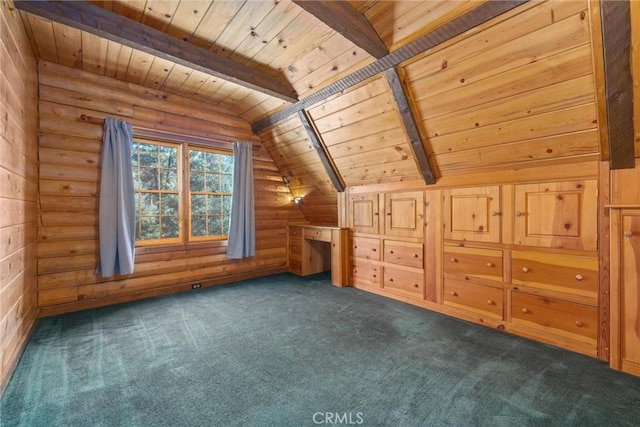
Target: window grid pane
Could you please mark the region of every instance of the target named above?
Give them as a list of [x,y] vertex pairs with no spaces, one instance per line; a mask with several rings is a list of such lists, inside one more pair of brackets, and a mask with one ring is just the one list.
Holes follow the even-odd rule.
[[179,192],[178,147],[134,141],[132,148],[132,165],[133,165],[137,223],[136,230],[136,241],[175,239],[179,237],[179,219],[178,202]]
[[191,237],[216,236],[225,236],[228,232],[232,186],[233,156],[206,150],[199,150],[191,149],[189,154],[190,185],[191,215]]

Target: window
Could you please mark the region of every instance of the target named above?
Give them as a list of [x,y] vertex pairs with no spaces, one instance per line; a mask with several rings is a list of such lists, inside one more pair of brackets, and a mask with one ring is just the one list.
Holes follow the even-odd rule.
[[225,238],[228,232],[232,190],[233,156],[228,152],[208,148],[191,146],[186,143],[179,144],[135,139],[132,148],[132,163],[133,167],[136,208],[136,244],[141,245],[166,244],[219,239]]

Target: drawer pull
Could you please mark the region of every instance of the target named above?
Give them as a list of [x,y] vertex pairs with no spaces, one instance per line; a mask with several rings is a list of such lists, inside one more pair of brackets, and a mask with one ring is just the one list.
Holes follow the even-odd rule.
[[576,280],[578,281],[582,281],[584,279],[583,275],[579,274],[578,273],[575,277]]
[[523,216],[523,213],[521,211],[517,211],[515,215],[517,216],[515,217],[519,217]]
[[631,231],[625,231],[624,234],[625,237],[632,237],[634,233]]
[[450,261],[454,263],[458,261],[457,260],[456,258],[450,258]]
[[576,326],[580,328],[584,326],[582,325],[584,325],[582,321],[576,321]]
[[491,213],[491,216],[495,216],[494,217],[499,215],[501,213],[494,211]]
[[526,308],[522,308],[521,312],[525,314],[529,313],[529,310]]
[[522,270],[523,273],[528,273],[529,271],[530,270],[526,267],[523,267]]
[[490,299],[487,301],[489,305],[494,305],[495,303],[491,300]]
[[451,291],[450,294],[453,296],[457,296],[457,293],[455,291]]
[[488,267],[493,267],[493,263],[489,262],[487,262],[486,265]]

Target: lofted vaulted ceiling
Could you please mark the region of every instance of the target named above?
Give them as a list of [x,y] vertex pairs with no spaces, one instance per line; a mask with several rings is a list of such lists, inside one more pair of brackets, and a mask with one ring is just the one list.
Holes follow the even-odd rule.
[[[189,44],[268,76],[275,82],[291,88],[291,94],[301,99],[376,60],[376,51],[371,53],[349,39],[347,29],[341,34],[295,2],[288,0],[221,0],[136,0],[131,1],[95,1],[87,2],[106,11],[105,20],[109,15],[124,18],[162,32],[172,38],[178,48]],[[277,96],[179,63],[140,48],[134,48],[88,30],[60,23],[61,18],[74,19],[69,11],[83,6],[77,2],[66,2],[67,10],[60,10],[58,17],[45,18],[37,11],[47,7],[41,2],[16,2],[17,7],[33,13],[22,13],[25,24],[39,58],[45,60],[185,96],[227,107],[250,122],[259,120],[291,104]],[[348,8],[370,25],[371,31],[391,53],[429,30],[478,6],[484,2],[408,1],[352,1],[339,3],[342,9]],[[358,39],[359,31],[352,31]]]
[[290,192],[305,198],[303,209],[309,221],[336,223],[336,190],[351,186],[410,180],[433,182],[441,178],[483,170],[586,161],[608,157],[603,61],[598,3],[585,0],[565,1],[422,1],[176,0],[126,1],[50,2],[17,2],[37,58],[224,107],[251,123],[283,175],[292,175]]

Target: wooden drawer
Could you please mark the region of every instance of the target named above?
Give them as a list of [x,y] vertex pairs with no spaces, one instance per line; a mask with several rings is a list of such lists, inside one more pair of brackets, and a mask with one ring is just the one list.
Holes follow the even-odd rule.
[[398,292],[410,297],[423,298],[424,294],[424,273],[410,270],[399,269],[391,267],[384,267],[383,276],[383,288],[396,292]]
[[375,238],[354,237],[352,244],[352,253],[354,257],[373,260],[380,260],[380,240]]
[[301,258],[302,254],[302,243],[303,242],[295,240],[297,241],[290,241],[289,243],[288,250],[288,254],[289,258],[295,257],[299,259]]
[[444,246],[444,252],[443,269],[446,276],[455,276],[472,278],[502,282],[503,263],[501,250],[471,248],[456,246]]
[[423,262],[423,254],[424,252],[423,245],[418,243],[403,242],[390,240],[384,240],[384,251],[383,258],[385,262],[403,265],[411,267],[422,268],[424,267]]
[[289,226],[288,232],[289,234],[289,240],[297,238],[298,239],[302,239],[303,232],[303,228],[302,227],[294,226]]
[[351,273],[350,282],[356,286],[375,287],[379,288],[381,284],[381,268],[377,265],[366,260],[354,258]]
[[592,258],[578,257],[544,253],[513,251],[512,256],[512,284],[521,285],[582,296],[592,299],[594,305],[597,297],[599,275],[598,270],[598,259]]
[[314,240],[327,242],[331,242],[331,229],[309,228],[305,228],[304,233],[304,239],[309,240]]
[[503,319],[504,307],[504,293],[503,289],[478,284],[466,281],[453,279],[445,279],[444,284],[444,293],[443,297],[445,305],[473,312],[498,319]]
[[527,294],[512,290],[511,307],[512,323],[539,329],[588,342],[595,342],[597,338],[597,307],[589,306],[551,298],[546,298]]
[[302,275],[302,264],[300,259],[295,259],[290,257],[288,262],[289,264],[289,271],[293,273],[298,275]]

